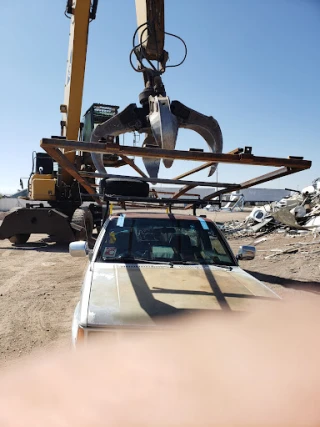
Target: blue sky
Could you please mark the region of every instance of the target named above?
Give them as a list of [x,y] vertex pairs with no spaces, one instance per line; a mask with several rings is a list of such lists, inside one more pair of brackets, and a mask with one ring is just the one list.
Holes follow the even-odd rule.
[[[167,70],[163,78],[168,96],[204,114],[212,115],[219,121],[224,137],[224,152],[240,146],[252,146],[254,155],[281,157],[296,155],[314,161],[311,169],[263,185],[276,188],[303,188],[320,175],[320,78],[320,0],[166,0],[165,5],[166,30],[182,37],[188,45],[188,58],[181,67]],[[41,138],[59,134],[61,117],[59,107],[63,100],[68,44],[69,20],[64,17],[65,0],[18,0],[2,4],[3,19],[0,29],[2,58],[0,70],[1,92],[0,116],[2,127],[1,144],[0,193],[8,193],[18,189],[20,177],[27,177],[31,170],[32,152],[38,150]],[[133,102],[138,103],[138,96],[143,87],[142,76],[131,69],[128,59],[133,33],[136,29],[135,0],[100,0],[96,20],[90,24],[88,51],[83,103],[83,113],[94,102],[116,104],[123,108]],[[225,182],[240,182],[271,170],[264,167],[219,165],[218,180]],[[197,147],[206,149],[206,143],[193,131],[180,131],[177,146],[178,150]],[[170,64],[180,61],[184,48],[174,39],[166,37],[166,49],[170,54]],[[161,168],[160,174],[166,178],[174,176],[200,163],[176,161],[171,169]],[[187,179],[206,179],[205,171]],[[126,168],[109,172],[126,174],[130,171]],[[125,138],[125,144],[131,144],[132,137],[129,133]]]

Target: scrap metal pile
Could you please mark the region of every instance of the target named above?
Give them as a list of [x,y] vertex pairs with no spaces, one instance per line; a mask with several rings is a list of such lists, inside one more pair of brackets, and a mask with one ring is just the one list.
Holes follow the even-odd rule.
[[301,191],[293,190],[294,194],[275,202],[259,207],[255,207],[247,218],[243,222],[237,221],[229,221],[220,225],[221,230],[226,234],[235,237],[239,237],[258,234],[262,235],[270,233],[277,230],[277,232],[286,232],[290,234],[300,234],[320,233],[320,178],[313,180],[312,184]]

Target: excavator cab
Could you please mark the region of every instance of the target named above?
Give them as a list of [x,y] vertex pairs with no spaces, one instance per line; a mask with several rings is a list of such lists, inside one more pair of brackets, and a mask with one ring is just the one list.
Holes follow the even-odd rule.
[[[85,142],[89,142],[91,137],[92,133],[97,126],[102,124],[111,119],[118,114],[119,107],[114,105],[102,104],[95,103],[85,112],[80,136],[80,140]],[[119,159],[119,156],[115,155],[106,154],[102,156],[103,158],[103,162],[104,166],[117,167],[122,166],[126,164],[124,161]],[[105,139],[101,138],[103,142],[112,142],[119,145],[119,136],[108,135]],[[84,153],[84,163],[91,163],[91,155],[88,153]]]
[[[58,198],[56,192],[58,175],[54,170],[54,163],[52,157],[45,153],[35,153],[35,156],[33,160],[33,170],[29,180],[29,198],[33,200],[49,201],[54,201]],[[118,113],[119,106],[95,103],[85,112],[83,122],[80,128],[80,141],[89,141],[93,130],[100,124],[111,118]],[[105,164],[110,165],[111,162],[112,165],[119,163],[119,166],[123,164],[116,155],[105,155],[104,158]],[[86,160],[91,156],[87,153],[83,153],[82,161],[84,165],[92,162]],[[119,144],[119,136],[115,137],[112,137],[114,143]]]
[[[94,103],[86,112],[84,116],[83,126],[81,138],[82,141],[89,142],[92,132],[98,124],[102,123],[109,119],[118,113],[119,107],[111,105]],[[119,143],[119,137],[115,137],[115,143]]]

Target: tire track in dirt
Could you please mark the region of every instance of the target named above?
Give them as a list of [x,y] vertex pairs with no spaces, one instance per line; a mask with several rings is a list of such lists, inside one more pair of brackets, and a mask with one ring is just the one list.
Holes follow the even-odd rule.
[[[23,261],[28,263],[24,266],[20,267],[21,271],[15,274],[2,285],[0,287],[0,291],[2,292],[6,292],[11,289],[14,285],[18,284],[23,278],[27,276],[28,277],[30,272],[35,268],[37,267],[39,263],[39,259],[35,257],[35,259],[30,261],[29,259]],[[1,264],[0,267],[1,269]]]
[[10,256],[12,253],[12,251],[8,250],[2,253],[1,252],[1,256],[4,257],[2,258]]
[[5,366],[13,360],[26,355],[35,350],[54,346],[69,345],[71,334],[71,324],[73,311],[79,296],[81,283],[87,259],[76,259],[69,256],[66,249],[51,247],[29,250],[3,249],[3,242],[0,242],[0,310],[2,314],[0,321],[0,367]]

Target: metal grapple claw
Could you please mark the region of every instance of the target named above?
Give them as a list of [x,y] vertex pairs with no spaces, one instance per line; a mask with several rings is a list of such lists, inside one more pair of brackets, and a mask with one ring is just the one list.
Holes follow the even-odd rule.
[[[153,178],[157,178],[159,172],[161,159],[147,157],[143,157],[143,162],[146,169],[149,175],[149,177]],[[151,134],[146,134],[146,136],[143,142],[142,147],[150,148],[152,147],[159,148],[159,147],[153,135]]]
[[[175,150],[178,128],[184,128],[193,130],[203,137],[207,143],[211,152],[222,153],[223,143],[222,133],[218,123],[213,117],[204,115],[187,107],[178,101],[172,101],[170,105],[169,97],[163,96],[153,96],[149,95],[149,104],[145,104],[142,108],[138,108],[135,104],[131,104],[121,112],[104,122],[98,125],[93,131],[91,137],[91,142],[105,141],[110,139],[114,140],[114,137],[126,133],[136,131],[140,133],[145,133],[146,137],[143,143],[143,147],[158,147],[169,150]],[[160,165],[160,159],[153,159],[146,156],[143,160],[147,171],[150,177],[157,177]],[[105,173],[105,169],[102,154],[92,153],[92,160],[98,172]],[[168,168],[173,164],[173,159],[163,159],[164,166]],[[213,164],[210,169],[209,177],[216,171],[217,164]]]
[[[196,132],[204,138],[208,145],[211,152],[217,153],[221,153],[223,148],[223,139],[221,130],[219,125],[217,121],[211,116],[206,116],[198,112],[187,107],[183,104],[178,101],[172,101],[171,106],[171,112],[178,118],[179,128],[191,129]],[[215,171],[217,167],[217,164],[213,164],[210,169],[208,176],[211,176]]]

